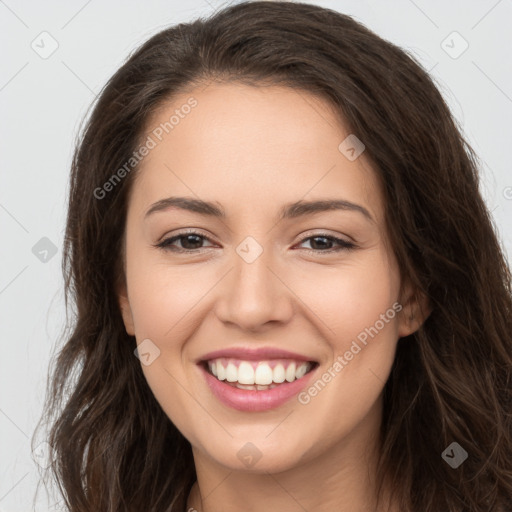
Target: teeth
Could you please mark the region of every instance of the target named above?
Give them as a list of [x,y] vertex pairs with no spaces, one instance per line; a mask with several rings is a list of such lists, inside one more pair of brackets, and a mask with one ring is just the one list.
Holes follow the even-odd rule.
[[237,383],[236,386],[237,388],[247,390],[252,390],[256,389],[256,386],[252,385],[245,385]]
[[236,382],[238,378],[238,372],[236,367],[233,363],[229,363],[226,369],[226,380],[229,382]]
[[295,381],[296,366],[294,362],[287,367],[285,375],[286,375],[286,381],[291,382]]
[[311,363],[305,362],[289,362],[284,364],[280,362],[275,365],[273,369],[269,363],[265,361],[257,363],[246,361],[239,361],[238,368],[233,360],[219,359],[208,362],[210,373],[217,377],[218,380],[225,381],[233,384],[241,389],[256,389],[260,390],[273,388],[276,384],[280,384],[286,381],[289,382],[302,378],[311,368]]
[[295,378],[297,379],[301,378],[305,375],[307,370],[307,366],[305,365],[301,365],[297,367],[295,373]]
[[275,385],[277,384],[270,384],[269,386],[263,385],[246,385],[238,384],[237,382],[236,386],[237,388],[247,390],[263,390],[272,389],[277,386]]
[[[255,373],[251,364],[247,362],[241,362],[238,369],[238,376],[237,381],[241,384],[251,385],[255,384]],[[257,384],[265,384],[261,382],[257,382]]]
[[219,360],[217,363],[217,378],[220,380],[225,380],[226,378],[226,371],[223,365],[222,365]]
[[255,372],[254,379],[255,383],[261,385],[268,385],[272,383],[273,375],[273,371],[268,364],[263,363],[258,365]]
[[283,383],[286,377],[285,370],[283,365],[279,363],[275,367],[273,371],[273,382],[278,383]]

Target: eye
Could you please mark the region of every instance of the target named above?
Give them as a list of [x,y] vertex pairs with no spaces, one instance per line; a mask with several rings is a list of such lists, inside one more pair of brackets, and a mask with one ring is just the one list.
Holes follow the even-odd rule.
[[[319,234],[302,239],[301,243],[309,242],[313,248],[306,251],[311,253],[318,254],[319,252],[323,253],[327,253],[338,252],[345,250],[350,250],[356,248],[356,245],[353,243],[330,235],[324,234]],[[333,243],[337,244],[339,248],[334,248],[330,247]]]
[[[190,253],[197,252],[201,249],[207,248],[202,246],[203,241],[210,241],[209,238],[195,231],[189,231],[180,233],[172,237],[165,239],[154,246],[167,250],[179,253]],[[326,234],[319,234],[302,239],[301,244],[308,242],[312,245],[312,249],[305,249],[310,253],[318,254],[319,253],[328,253],[339,252],[345,250],[350,250],[357,247],[354,243]],[[181,247],[176,247],[174,242],[180,242]],[[338,245],[338,248],[331,248],[333,243]]]
[[[209,240],[207,237],[197,232],[191,231],[183,232],[172,237],[166,239],[155,245],[157,247],[175,252],[184,252],[188,253],[195,252],[205,247],[201,247],[201,245],[203,240]],[[176,247],[172,245],[178,241],[181,243],[181,247]]]

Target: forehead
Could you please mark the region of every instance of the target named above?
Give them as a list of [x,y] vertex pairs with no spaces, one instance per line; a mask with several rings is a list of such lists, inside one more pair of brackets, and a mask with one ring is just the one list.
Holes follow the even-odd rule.
[[211,84],[188,89],[162,105],[148,120],[143,140],[151,137],[153,147],[140,163],[131,197],[139,209],[167,195],[187,195],[220,202],[228,211],[243,204],[263,209],[274,203],[276,210],[283,203],[301,199],[340,198],[363,203],[376,219],[382,215],[382,204],[376,177],[369,160],[364,153],[352,162],[340,144],[351,135],[329,103],[309,93],[280,86],[253,87],[236,83]]

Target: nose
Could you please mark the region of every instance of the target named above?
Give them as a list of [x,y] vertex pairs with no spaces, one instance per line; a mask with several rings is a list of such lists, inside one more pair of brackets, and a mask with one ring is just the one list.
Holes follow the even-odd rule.
[[233,259],[233,267],[223,280],[217,291],[216,315],[220,321],[230,324],[234,324],[242,330],[254,332],[266,329],[272,325],[287,323],[293,315],[293,294],[286,284],[286,279],[278,269],[278,265],[274,264],[265,250],[256,260],[250,263],[246,261],[235,252]]

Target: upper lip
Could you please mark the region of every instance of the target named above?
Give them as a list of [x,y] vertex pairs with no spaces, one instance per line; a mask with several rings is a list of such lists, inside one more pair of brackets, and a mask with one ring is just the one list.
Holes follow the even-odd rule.
[[210,352],[200,357],[196,362],[201,362],[219,358],[228,358],[257,361],[275,359],[291,359],[309,362],[310,361],[316,362],[312,358],[294,352],[272,347],[251,348],[243,347],[231,347],[229,348],[223,349]]

